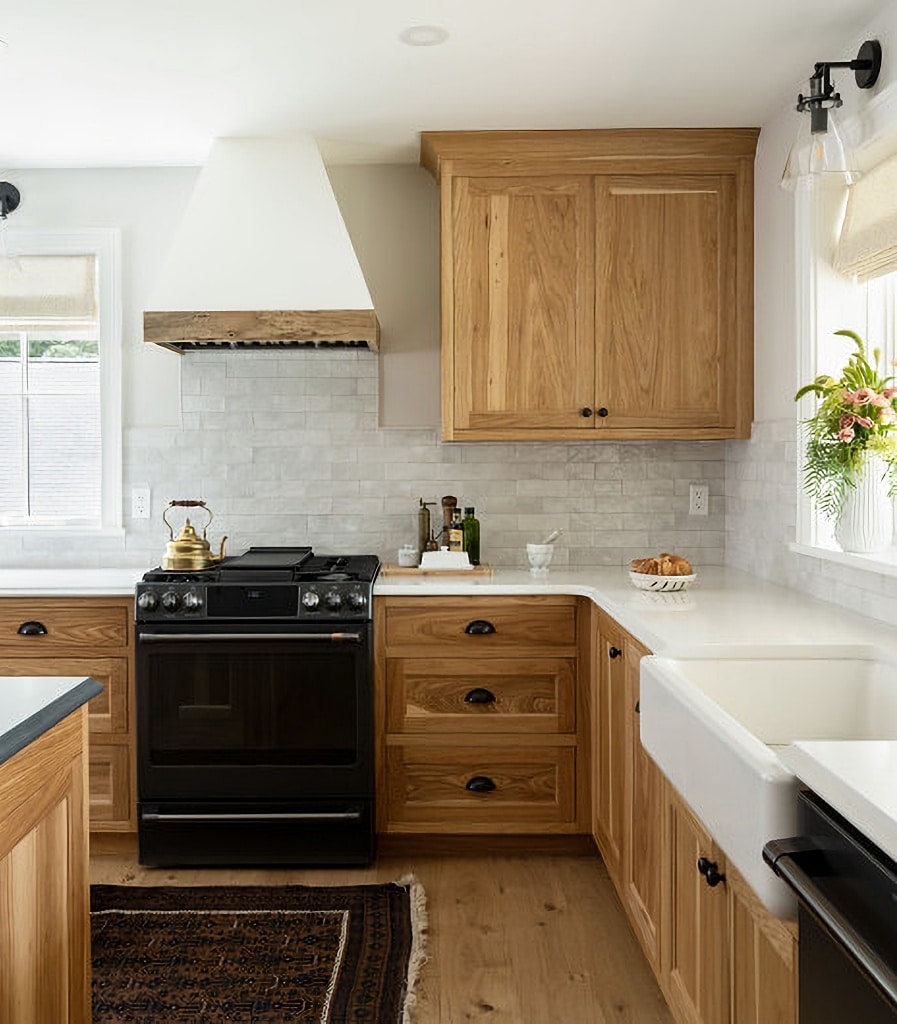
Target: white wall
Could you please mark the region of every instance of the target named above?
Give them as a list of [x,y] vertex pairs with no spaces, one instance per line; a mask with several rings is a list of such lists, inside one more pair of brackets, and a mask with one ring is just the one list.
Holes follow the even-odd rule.
[[[797,433],[797,410],[792,397],[801,383],[798,366],[797,248],[809,242],[795,237],[794,195],[779,188],[781,173],[799,121],[793,107],[796,94],[812,71],[812,62],[800,72],[805,80],[796,84],[794,97],[783,97],[782,108],[762,126],[755,176],[755,419],[751,441],[729,442],[727,454],[726,507],[726,562],[892,623],[897,623],[897,579],[792,553],[787,546],[794,541],[799,491]],[[883,49],[883,65],[879,83],[870,91],[858,90],[851,71],[837,71],[832,74],[845,104],[840,112],[851,124],[849,138],[867,158],[897,147],[897,122],[889,112],[897,86],[897,5],[886,3],[877,18],[833,52],[817,55],[814,59],[853,59],[864,39],[879,38]],[[834,326],[821,317],[818,330],[827,333]]]

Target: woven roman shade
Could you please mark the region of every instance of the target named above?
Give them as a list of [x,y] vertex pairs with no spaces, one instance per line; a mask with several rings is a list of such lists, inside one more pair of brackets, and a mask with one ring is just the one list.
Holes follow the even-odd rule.
[[75,329],[88,326],[98,320],[98,306],[95,255],[37,255],[0,258],[0,325],[20,330]]
[[833,265],[840,273],[865,281],[897,271],[897,157],[892,157],[877,165],[850,187],[843,227],[833,257]]

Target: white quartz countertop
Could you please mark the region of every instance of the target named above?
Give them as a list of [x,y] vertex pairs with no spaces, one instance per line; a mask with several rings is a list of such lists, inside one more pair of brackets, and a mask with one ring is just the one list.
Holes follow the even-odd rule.
[[897,862],[897,741],[888,740],[797,741],[779,753],[780,760],[808,787],[839,812],[891,858]]
[[707,648],[758,644],[857,643],[890,644],[897,650],[897,630],[836,606],[730,568],[710,567],[698,570],[696,581],[687,590],[670,593],[651,593],[635,589],[624,568],[552,569],[545,582],[538,582],[525,570],[496,570],[492,576],[467,577],[462,574],[414,577],[381,575],[375,586],[375,595],[414,596],[510,594],[575,594],[590,598],[655,654],[685,657]]
[[0,569],[0,596],[106,596],[133,595],[136,583],[141,579],[147,567],[133,568],[40,568],[30,569],[20,568]]

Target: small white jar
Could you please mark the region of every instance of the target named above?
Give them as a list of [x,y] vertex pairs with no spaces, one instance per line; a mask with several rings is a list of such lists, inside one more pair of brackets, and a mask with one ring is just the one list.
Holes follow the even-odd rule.
[[397,553],[398,563],[399,567],[417,567],[420,560],[418,551],[412,544],[406,544],[399,548]]

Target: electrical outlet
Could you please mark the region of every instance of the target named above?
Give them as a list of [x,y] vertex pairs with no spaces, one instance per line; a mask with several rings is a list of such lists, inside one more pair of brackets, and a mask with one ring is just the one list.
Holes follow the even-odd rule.
[[691,483],[689,493],[689,515],[696,516],[708,516],[709,507],[709,485],[705,483]]
[[150,505],[151,501],[150,488],[149,484],[140,484],[132,487],[132,495],[131,518],[136,519],[150,519]]

